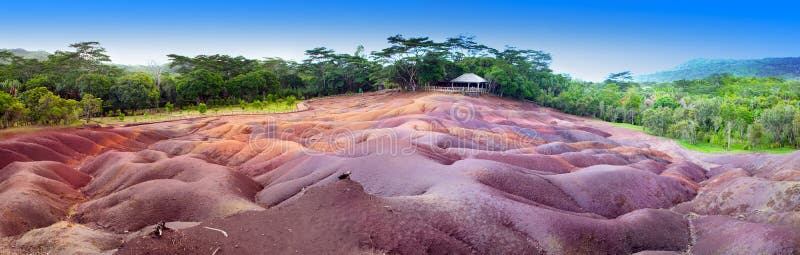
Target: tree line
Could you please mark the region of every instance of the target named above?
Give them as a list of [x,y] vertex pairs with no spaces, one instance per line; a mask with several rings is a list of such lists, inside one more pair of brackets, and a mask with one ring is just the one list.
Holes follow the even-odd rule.
[[613,73],[604,82],[584,82],[550,70],[551,56],[545,52],[507,46],[500,50],[481,44],[472,36],[461,35],[438,41],[425,37],[408,37],[396,35],[387,38],[388,48],[368,53],[360,45],[351,53],[338,53],[330,48],[320,47],[305,51],[306,58],[299,62],[280,58],[250,59],[241,56],[215,55],[186,56],[170,54],[166,65],[150,64],[142,71],[133,72],[112,64],[104,48],[97,42],[72,43],[70,51],[58,51],[41,61],[19,57],[9,52],[0,52],[0,110],[3,126],[67,124],[96,115],[118,113],[136,114],[141,109],[166,110],[204,105],[214,106],[255,104],[278,101],[288,102],[313,97],[375,90],[382,87],[412,91],[471,72],[486,78],[493,93],[501,96],[529,100],[573,114],[643,126],[648,133],[687,140],[692,143],[709,143],[719,145],[743,144],[749,148],[793,146],[800,146],[800,83],[779,78],[745,78],[721,74],[702,79],[677,81],[665,83],[635,83],[630,72]]
[[633,83],[629,71],[610,75],[606,81],[599,83],[584,82],[572,80],[565,83],[558,93],[547,94],[538,100],[544,105],[560,109],[568,113],[598,118],[606,121],[626,123],[643,126],[646,132],[656,135],[681,139],[693,144],[708,143],[730,149],[732,145],[741,145],[745,148],[754,149],[790,147],[800,148],[800,81],[785,80],[780,78],[757,78],[735,77],[728,74],[713,75],[703,79],[685,80],[663,83]]
[[117,114],[137,114],[143,109],[160,110],[189,107],[202,104],[211,106],[234,105],[280,100],[291,102],[298,99],[338,94],[371,91],[379,87],[394,87],[415,92],[419,87],[450,79],[469,71],[487,78],[495,92],[502,95],[534,100],[540,92],[539,85],[543,80],[566,80],[564,76],[556,75],[549,69],[550,55],[541,51],[520,49],[509,47],[499,50],[477,43],[474,37],[462,35],[437,42],[426,37],[405,37],[397,34],[386,39],[391,46],[368,54],[361,45],[351,53],[338,53],[331,49],[322,47],[307,50],[305,59],[298,62],[279,58],[249,59],[241,56],[213,55],[184,56],[170,53],[167,65],[149,64],[145,70],[132,72],[112,63],[105,49],[97,42],[82,42],[69,45],[71,50],[57,51],[43,60],[19,57],[8,51],[0,52],[0,108],[4,126],[70,124],[82,117]]

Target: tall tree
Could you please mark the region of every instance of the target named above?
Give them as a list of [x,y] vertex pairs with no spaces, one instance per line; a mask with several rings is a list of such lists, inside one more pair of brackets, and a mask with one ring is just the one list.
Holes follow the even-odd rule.
[[83,94],[82,98],[80,102],[81,107],[82,111],[81,115],[85,118],[86,123],[90,123],[91,119],[95,114],[102,113],[102,100],[93,96],[92,94]]
[[475,40],[475,36],[467,35],[462,34],[455,37],[447,38],[445,44],[448,49],[448,56],[452,61],[457,62],[461,61],[468,57],[475,57],[484,54],[488,53],[489,47],[478,43]]
[[219,96],[223,89],[223,78],[219,75],[206,69],[199,69],[179,78],[176,84],[176,90],[183,102],[189,102],[193,101],[197,103],[204,103],[211,99]]
[[427,37],[414,37],[406,38],[401,35],[397,35],[386,38],[391,47],[386,48],[381,51],[372,53],[379,57],[386,63],[391,65],[393,72],[391,73],[393,80],[406,90],[416,91],[419,81],[419,69],[425,55],[431,52],[442,50],[446,45],[434,42]]
[[79,77],[77,81],[79,91],[82,97],[86,94],[90,94],[100,98],[107,99],[109,98],[108,95],[113,83],[111,79],[108,76],[100,74],[84,74]]
[[226,55],[214,54],[216,55],[200,55],[193,57],[189,57],[173,54],[167,55],[170,59],[169,67],[176,68],[179,73],[184,74],[189,74],[197,70],[205,70],[219,74],[222,78],[226,80],[242,74],[245,74],[253,71],[257,68],[258,64],[257,60],[248,59],[241,56],[233,57]]
[[159,92],[153,81],[152,77],[145,73],[135,73],[122,76],[115,85],[111,87],[110,92],[112,104],[116,109],[130,109],[134,110],[157,106],[157,101],[159,96]]

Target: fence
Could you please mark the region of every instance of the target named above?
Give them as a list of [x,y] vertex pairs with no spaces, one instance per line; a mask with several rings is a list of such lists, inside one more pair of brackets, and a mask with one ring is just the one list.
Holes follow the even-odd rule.
[[423,86],[421,90],[429,91],[449,93],[458,93],[468,95],[478,95],[490,93],[487,88],[473,87],[457,87],[435,86]]

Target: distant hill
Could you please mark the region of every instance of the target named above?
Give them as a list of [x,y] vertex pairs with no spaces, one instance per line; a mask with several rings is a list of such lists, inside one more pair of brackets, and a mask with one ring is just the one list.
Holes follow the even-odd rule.
[[727,59],[697,59],[691,60],[673,69],[649,74],[636,76],[635,79],[641,82],[666,82],[684,79],[696,79],[705,78],[714,74],[729,73],[735,76],[756,77],[780,77],[788,79],[800,79],[800,57],[787,57],[785,58],[772,58],[741,60]]
[[[30,51],[20,48],[14,49],[0,49],[0,51],[11,51],[13,55],[24,57],[22,58],[36,59],[41,61],[46,60],[51,53],[44,51]],[[135,65],[113,64],[119,67],[126,71],[131,72],[149,72],[148,66],[144,65]],[[168,64],[163,64],[163,70],[170,71]]]
[[11,51],[13,55],[19,56],[25,58],[41,60],[46,60],[47,58],[51,53],[44,51],[29,51],[24,49],[18,48],[14,49],[0,49],[0,51]]
[[113,64],[113,65],[121,68],[127,72],[135,73],[136,72],[141,72],[148,73],[149,71],[148,66],[142,65],[131,65],[117,64]]

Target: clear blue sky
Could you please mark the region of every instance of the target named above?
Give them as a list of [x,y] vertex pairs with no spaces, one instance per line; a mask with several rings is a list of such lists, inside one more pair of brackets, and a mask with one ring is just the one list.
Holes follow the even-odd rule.
[[553,70],[586,80],[600,80],[611,72],[628,70],[642,74],[670,68],[692,58],[750,58],[800,56],[800,3],[764,1],[539,1],[286,1],[278,2],[244,1],[102,1],[43,1],[28,0],[2,3],[0,48],[20,48],[52,51],[65,48],[68,43],[91,40],[99,41],[109,50],[113,62],[125,64],[144,64],[149,60],[164,62],[168,53],[188,55],[221,53],[256,58],[272,56],[301,60],[304,50],[319,46],[325,46],[343,52],[352,52],[357,45],[364,45],[369,52],[386,47],[385,38],[391,35],[426,36],[439,40],[460,34],[474,34],[480,42],[499,49],[508,44],[521,48],[545,50],[553,55]]

